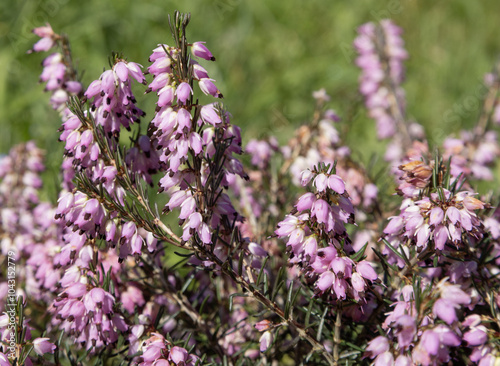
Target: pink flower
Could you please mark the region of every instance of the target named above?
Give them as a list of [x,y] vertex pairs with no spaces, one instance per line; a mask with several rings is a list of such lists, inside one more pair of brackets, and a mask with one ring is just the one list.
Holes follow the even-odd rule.
[[321,192],[325,191],[326,188],[328,183],[328,179],[326,175],[322,173],[321,173],[317,175],[313,182],[313,183],[318,191]]
[[[200,65],[197,63],[193,63],[192,68],[193,66],[193,75],[195,79],[199,80],[203,78],[209,78],[208,74],[205,68],[204,68]],[[195,62],[193,59],[192,62]]]
[[351,281],[353,287],[356,291],[360,292],[364,291],[365,287],[365,281],[361,276],[359,273],[356,272],[352,274]]
[[386,227],[383,232],[386,234],[391,235],[395,235],[397,234],[403,229],[404,225],[404,221],[402,217],[398,216],[393,216],[395,217],[391,217],[389,223]]
[[46,37],[53,37],[55,34],[49,23],[45,23],[47,24],[44,26],[38,27],[33,29],[32,32],[36,35],[41,38]]
[[376,366],[393,366],[394,364],[394,358],[392,354],[388,351],[379,355],[375,360],[373,365]]
[[192,49],[191,49],[194,56],[202,58],[206,60],[213,61],[217,60],[216,59],[204,44],[206,42],[196,42],[192,44]]
[[379,336],[370,341],[368,346],[366,349],[367,352],[370,352],[370,357],[373,358],[379,355],[384,352],[388,351],[390,346],[387,338],[383,336]]
[[204,79],[200,79],[198,83],[201,90],[204,94],[209,95],[210,95],[217,98],[221,98],[222,96],[217,88],[214,83],[215,80],[207,78],[202,78]]
[[375,271],[371,265],[368,261],[360,261],[356,266],[356,271],[363,277],[371,281],[375,281],[378,277],[377,273]]
[[271,344],[273,339],[272,335],[270,331],[265,331],[260,338],[259,343],[260,341],[260,350],[261,352],[265,352],[269,347]]
[[406,347],[410,345],[413,341],[417,329],[416,328],[415,319],[409,315],[403,315],[396,320],[396,323],[398,327],[398,332],[397,336],[400,347]]
[[329,271],[325,271],[327,272],[322,273],[318,279],[317,283],[317,287],[323,292],[327,290],[331,287],[332,287],[335,280],[335,276],[333,272]]
[[272,323],[271,321],[265,319],[255,324],[255,328],[260,332],[269,330]]
[[443,210],[439,207],[435,207],[430,211],[429,216],[429,225],[433,225],[435,226],[439,224],[443,221],[444,215],[444,214]]
[[425,330],[422,335],[420,343],[424,350],[425,349],[429,354],[433,355],[436,355],[439,349],[440,344],[439,340],[439,336],[432,330]]
[[53,343],[49,342],[49,338],[36,338],[33,342],[33,346],[36,353],[39,355],[43,356],[43,354],[48,353],[54,353],[56,347]]
[[328,177],[328,187],[339,194],[343,194],[345,191],[345,186],[344,181],[337,175],[333,174]]
[[409,357],[403,355],[399,355],[395,361],[394,366],[409,366],[413,365],[413,363]]
[[300,182],[302,186],[305,186],[310,182],[314,175],[310,170],[305,170],[301,172],[300,177]]
[[0,352],[0,366],[11,366],[11,365],[7,357],[4,353]]
[[312,207],[311,211],[311,215],[316,217],[319,224],[320,223],[326,223],[328,220],[328,216],[330,212],[330,208],[329,204],[325,201],[321,199],[317,199],[319,200],[315,201]]
[[186,102],[190,97],[193,93],[193,91],[191,87],[188,83],[184,82],[182,82],[177,88],[176,92],[177,98],[182,104],[185,104]]
[[488,340],[487,329],[485,326],[481,325],[480,326],[474,327],[463,335],[463,339],[468,343],[468,346],[479,346],[483,344]]
[[183,348],[177,347],[179,346],[175,346],[171,348],[168,358],[170,360],[176,364],[185,363],[189,355],[187,351]]
[[452,324],[453,322],[457,320],[455,309],[457,307],[455,303],[450,302],[443,299],[438,299],[434,304],[433,309],[433,313],[448,324]]
[[214,126],[222,122],[220,117],[218,113],[216,112],[213,104],[204,105],[201,109],[200,115],[203,121]]
[[313,193],[309,192],[304,194],[299,198],[299,199],[295,206],[296,207],[298,211],[303,211],[310,210],[316,200],[316,196]]

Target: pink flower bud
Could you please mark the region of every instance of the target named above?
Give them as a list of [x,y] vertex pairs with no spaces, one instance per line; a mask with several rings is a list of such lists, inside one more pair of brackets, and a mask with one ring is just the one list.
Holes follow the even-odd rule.
[[351,278],[351,282],[353,287],[356,291],[361,292],[365,290],[365,281],[359,273],[356,272],[352,274]]
[[183,348],[176,346],[175,346],[171,348],[168,358],[170,360],[176,364],[181,364],[179,363],[185,364],[186,361],[188,357],[188,351]]
[[114,65],[113,69],[117,76],[120,81],[124,82],[128,80],[128,69],[125,63],[121,61]]
[[143,73],[141,69],[143,67],[139,64],[134,62],[128,62],[126,65],[128,69],[129,73],[137,82],[145,84],[145,78]]
[[412,360],[408,357],[403,355],[399,355],[395,361],[394,366],[412,366],[413,364]]
[[443,299],[439,299],[434,303],[433,308],[433,313],[448,324],[452,324],[453,322],[457,320],[457,318],[455,310],[455,304],[447,301]]
[[177,207],[181,205],[188,196],[188,193],[184,190],[179,190],[175,192],[174,192],[171,197],[169,201],[166,205],[170,210]]
[[198,83],[201,90],[205,95],[210,95],[217,98],[221,96],[219,91],[213,82],[216,80],[205,78],[204,79],[200,79]]
[[164,87],[158,92],[158,101],[157,103],[158,107],[170,106],[172,104],[174,97],[174,89],[172,86],[168,85]]
[[154,79],[149,85],[149,89],[153,91],[156,91],[165,87],[170,80],[169,74],[167,73],[163,73],[154,78]]
[[82,283],[74,283],[69,287],[65,290],[65,294],[67,294],[69,298],[78,298],[82,296],[86,293],[86,285]]
[[392,235],[398,234],[402,229],[404,226],[404,222],[402,217],[398,216],[393,216],[392,218],[391,216],[389,223],[383,231],[385,234]]
[[211,234],[210,229],[206,223],[202,223],[201,226],[199,233],[201,239],[204,244],[209,244],[212,242],[211,239]]
[[204,44],[206,42],[196,42],[192,44],[192,49],[191,49],[194,56],[202,58],[206,60],[213,61],[215,61],[215,57],[212,54]]
[[479,346],[483,344],[488,340],[487,329],[486,327],[481,325],[473,328],[469,331],[467,332],[463,335],[463,339],[468,343],[468,346],[473,346],[471,347]]
[[193,196],[189,196],[181,205],[181,211],[179,215],[180,220],[181,219],[186,219],[195,211],[196,207],[196,201]]
[[265,331],[260,338],[260,350],[261,352],[265,352],[269,347],[271,344],[273,339],[272,335],[270,331]]
[[33,29],[32,32],[39,37],[43,38],[44,37],[51,37],[55,35],[55,34],[49,23],[45,23],[47,24],[44,26],[38,27]]
[[426,350],[427,352],[428,353],[432,355],[436,355],[438,351],[440,346],[440,342],[439,337],[433,330],[425,330],[422,335],[421,338],[420,344],[422,348]]
[[328,289],[332,287],[335,280],[335,276],[333,272],[329,271],[326,271],[320,275],[316,283],[317,287],[322,291],[326,291]]
[[269,330],[273,323],[271,321],[264,319],[266,320],[259,321],[259,322],[255,324],[255,328],[259,331],[261,332]]
[[199,80],[205,78],[209,78],[207,71],[200,65],[196,63],[192,65],[193,69],[193,74],[194,78]]
[[180,108],[177,113],[177,115],[178,131],[182,131],[184,128],[189,129],[191,128],[191,115],[186,109],[182,108]]
[[295,206],[296,207],[298,211],[303,211],[310,210],[316,200],[316,196],[312,193],[308,192],[308,193],[303,194],[299,199]]
[[305,255],[309,255],[311,258],[316,254],[317,250],[317,241],[315,236],[314,235],[310,235],[304,242],[304,253]]
[[345,186],[344,181],[337,175],[333,174],[328,177],[328,187],[339,194],[343,194],[345,191]]
[[439,207],[435,207],[430,211],[429,216],[429,225],[433,225],[435,226],[439,224],[443,221],[444,215],[444,211]]
[[329,204],[325,201],[321,199],[319,199],[315,201],[311,210],[311,214],[312,216],[316,216],[318,223],[327,223],[328,221],[328,217],[330,212],[330,208]]
[[413,341],[413,339],[416,333],[416,327],[415,320],[412,316],[408,315],[401,315],[396,322],[400,329],[397,336],[400,347],[405,347],[410,345]]
[[373,365],[376,366],[392,366],[394,363],[394,358],[391,352],[387,351],[378,356],[375,361]]
[[300,177],[300,181],[302,186],[306,186],[311,180],[314,175],[310,170],[305,170],[301,172]]
[[457,208],[452,206],[447,209],[446,214],[447,218],[451,221],[452,224],[456,224],[457,220],[458,222],[460,218],[460,213],[458,209]]
[[124,238],[129,239],[136,233],[137,229],[137,228],[134,222],[130,221],[123,225],[121,232],[121,237]]
[[179,101],[183,104],[187,103],[185,102],[191,97],[189,96],[193,94],[193,91],[191,87],[188,83],[184,82],[182,82],[177,88],[176,93],[178,101]]
[[203,143],[202,139],[198,133],[194,132],[192,132],[189,136],[189,147],[196,153],[194,154],[198,154],[202,151],[203,147]]
[[221,123],[221,118],[215,110],[213,104],[209,104],[202,107],[201,110],[200,114],[203,121],[214,126],[217,124]]
[[375,281],[378,277],[377,273],[375,271],[371,265],[368,261],[360,261],[356,266],[356,271],[363,277],[371,281]]
[[451,285],[447,284],[449,285],[444,285],[441,289],[441,299],[444,299],[452,303],[466,305],[470,303],[471,299],[470,295],[465,292],[457,285]]
[[319,173],[314,180],[313,184],[314,184],[319,192],[324,192],[327,186],[328,179],[326,175],[322,173]]
[[58,203],[58,207],[56,213],[60,215],[64,215],[64,214],[68,213],[73,206],[74,200],[74,196],[72,192],[67,192],[59,198]]
[[33,50],[36,52],[41,52],[50,50],[56,43],[53,39],[48,37],[43,37],[45,38],[41,38],[38,42],[37,41],[33,47]]
[[269,254],[258,244],[253,242],[251,242],[248,246],[249,251],[254,255],[260,257],[265,257]]
[[464,198],[463,203],[466,208],[471,211],[479,209],[484,209],[484,203],[481,201],[473,197],[469,196],[468,196]]
[[366,349],[366,351],[371,353],[371,358],[373,358],[389,350],[389,343],[387,338],[383,336],[379,336],[370,341],[368,346]]
[[54,353],[54,352],[56,348],[55,344],[49,342],[49,338],[36,338],[33,342],[33,346],[35,351],[38,355],[42,356],[46,353]]

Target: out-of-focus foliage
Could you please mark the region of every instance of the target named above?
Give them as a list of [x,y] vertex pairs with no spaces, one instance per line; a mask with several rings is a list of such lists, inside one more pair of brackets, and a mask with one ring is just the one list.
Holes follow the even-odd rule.
[[[494,0],[475,2],[463,0],[448,2],[405,0],[347,2],[319,0],[304,1],[194,0],[173,1],[155,0],[145,2],[87,0],[7,1],[0,2],[0,128],[0,153],[6,153],[13,144],[34,138],[40,146],[48,151],[49,169],[57,170],[62,149],[54,140],[54,132],[60,125],[60,120],[47,103],[48,95],[42,94],[42,86],[36,84],[40,71],[41,55],[27,55],[26,51],[37,38],[29,32],[32,28],[50,22],[55,31],[68,34],[73,45],[73,53],[77,64],[86,65],[82,79],[85,85],[97,77],[109,63],[104,56],[111,50],[122,52],[129,60],[149,65],[145,57],[158,43],[171,41],[166,17],[176,9],[192,13],[189,40],[205,40],[218,60],[209,71],[225,96],[225,103],[244,132],[244,144],[251,138],[273,133],[284,141],[291,136],[295,127],[310,117],[313,106],[311,91],[324,87],[332,97],[332,105],[347,122],[348,141],[362,147],[359,152],[366,161],[373,152],[383,152],[382,144],[376,141],[374,123],[367,118],[357,91],[358,70],[353,63],[355,55],[352,46],[356,27],[365,22],[390,17],[405,30],[404,36],[410,56],[407,66],[408,82],[404,84],[407,94],[409,114],[425,126],[434,143],[439,143],[450,132],[474,124],[480,109],[483,74],[489,71],[500,51],[498,28],[499,2]],[[154,105],[150,105],[146,119],[151,118]]]

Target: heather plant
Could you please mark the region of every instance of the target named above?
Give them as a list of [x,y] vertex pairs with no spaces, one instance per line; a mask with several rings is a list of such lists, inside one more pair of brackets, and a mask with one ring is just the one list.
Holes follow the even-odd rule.
[[[190,15],[176,12],[169,20],[172,41],[152,46],[148,67],[113,52],[109,68],[85,88],[72,61],[68,38],[53,31],[49,24],[33,30],[39,39],[29,53],[54,52],[44,59],[41,80],[61,121],[59,140],[65,147],[58,204],[41,201],[43,154],[33,142],[17,145],[0,162],[2,300],[0,365],[271,365],[303,364],[326,365],[422,365],[461,364],[496,365],[500,359],[500,321],[499,312],[500,216],[494,192],[478,193],[478,182],[496,179],[492,169],[500,152],[495,131],[500,108],[498,68],[486,76],[488,92],[476,127],[447,137],[442,146],[429,146],[422,126],[406,117],[403,62],[408,56],[399,28],[389,20],[362,25],[354,44],[359,54],[356,63],[361,69],[360,92],[381,139],[390,139],[385,156],[388,163],[382,174],[358,161],[345,141],[341,117],[329,106],[330,98],[324,89],[314,92],[315,109],[310,122],[298,128],[293,138],[283,147],[273,135],[263,140],[252,139],[243,147],[242,132],[222,103],[223,95],[210,75],[210,63],[217,60],[203,41],[191,42],[188,30]],[[137,100],[138,92],[156,101],[155,111],[143,111]]]

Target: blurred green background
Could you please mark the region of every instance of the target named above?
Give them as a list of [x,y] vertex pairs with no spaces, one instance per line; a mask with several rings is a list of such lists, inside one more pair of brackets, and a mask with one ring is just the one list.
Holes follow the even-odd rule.
[[[69,35],[74,56],[86,85],[100,75],[112,50],[122,52],[130,60],[147,66],[149,53],[159,43],[172,43],[166,17],[176,9],[193,14],[188,34],[191,41],[205,41],[218,60],[205,66],[225,96],[225,104],[234,117],[233,122],[243,127],[245,144],[251,138],[274,134],[284,143],[293,133],[293,129],[310,118],[315,104],[310,93],[324,87],[332,97],[330,105],[343,117],[351,146],[366,161],[372,153],[382,152],[384,144],[376,140],[374,123],[367,118],[357,91],[359,70],[353,65],[355,54],[351,46],[358,26],[365,22],[390,17],[404,29],[404,37],[410,56],[407,65],[406,89],[409,115],[423,125],[434,143],[440,143],[447,133],[472,126],[479,114],[483,75],[490,70],[500,51],[498,24],[500,5],[498,0],[471,1],[399,0],[382,1],[272,0],[193,0],[173,1],[85,0],[10,1],[2,0],[0,4],[0,153],[6,153],[13,144],[34,138],[42,148],[48,150],[49,167],[57,172],[63,145],[56,143],[60,121],[47,102],[49,97],[38,82],[43,54],[25,54],[37,39],[31,32],[32,28],[50,22],[55,31]],[[146,122],[153,116],[152,104],[148,104]]]

